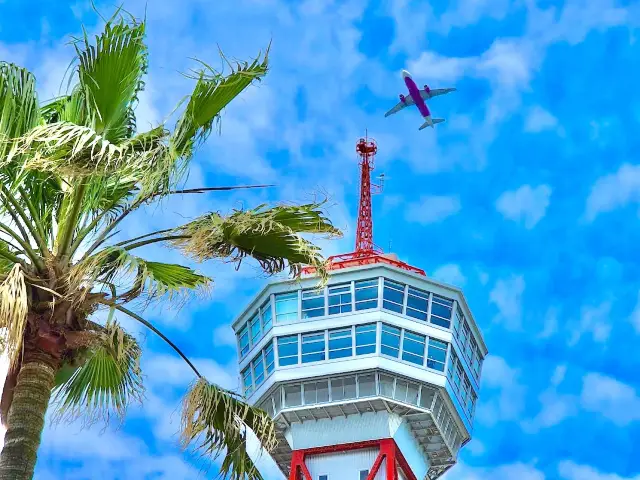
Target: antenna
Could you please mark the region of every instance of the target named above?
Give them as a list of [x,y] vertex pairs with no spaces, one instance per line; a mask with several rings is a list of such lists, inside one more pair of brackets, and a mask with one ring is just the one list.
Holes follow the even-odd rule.
[[371,196],[381,192],[383,186],[382,182],[372,185],[371,180],[371,172],[375,167],[375,155],[377,152],[377,143],[366,134],[364,138],[360,138],[356,146],[356,151],[360,157],[360,195],[356,236],[355,253],[382,253],[381,249],[375,246],[373,242],[373,225]]
[[[360,158],[359,162],[360,168],[360,196],[359,200],[355,250],[353,252],[331,256],[327,260],[328,269],[331,270],[378,263],[385,263],[424,276],[425,272],[421,269],[415,267],[391,257],[383,255],[383,250],[375,245],[373,241],[372,195],[382,192],[385,180],[389,178],[381,173],[376,179],[378,183],[371,183],[371,172],[375,166],[375,156],[377,152],[377,143],[368,137],[368,133],[365,133],[365,137],[359,139],[356,145],[356,151]],[[307,266],[302,269],[302,274],[312,274],[317,273],[316,267]],[[391,250],[391,240],[388,246]]]

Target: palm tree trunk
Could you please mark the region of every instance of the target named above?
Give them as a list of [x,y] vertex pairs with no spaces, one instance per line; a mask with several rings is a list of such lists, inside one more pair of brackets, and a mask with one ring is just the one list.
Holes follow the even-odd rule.
[[25,356],[17,380],[13,395],[13,400],[8,415],[8,426],[4,440],[4,446],[0,455],[0,480],[29,480],[33,478],[35,466],[47,409],[54,383],[55,374],[58,367],[58,361],[51,356],[42,352],[30,353],[25,352]]

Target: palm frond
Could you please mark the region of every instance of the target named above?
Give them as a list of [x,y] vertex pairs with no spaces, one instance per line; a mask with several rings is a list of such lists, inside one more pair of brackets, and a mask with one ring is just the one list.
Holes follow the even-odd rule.
[[135,339],[129,335],[115,322],[108,322],[104,329],[94,336],[84,349],[77,351],[76,364],[69,365],[57,378],[58,384],[53,393],[58,419],[65,416],[76,417],[82,415],[89,420],[108,419],[112,412],[122,419],[127,407],[134,401],[140,401],[144,391],[139,363],[141,351]]
[[15,264],[11,269],[5,280],[0,285],[0,329],[6,329],[3,348],[3,353],[6,352],[11,365],[15,366],[19,359],[22,349],[24,332],[26,327],[28,310],[28,304],[27,289],[21,265]]
[[159,162],[166,163],[167,147],[164,141],[168,134],[163,127],[138,135],[119,144],[112,143],[90,127],[82,126],[67,122],[58,122],[35,127],[17,140],[17,146],[11,155],[28,155],[24,168],[69,176],[82,177],[94,175],[104,176],[114,174],[133,177],[141,180],[153,170],[157,169]]
[[250,256],[257,260],[266,273],[273,274],[282,271],[287,264],[294,275],[298,275],[304,264],[316,267],[322,276],[326,273],[324,260],[318,247],[300,235],[306,233],[315,233],[336,236],[341,234],[319,210],[320,204],[309,204],[298,206],[279,206],[268,209],[263,205],[251,210],[237,211],[226,218],[216,213],[210,213],[174,230],[181,238],[173,240],[173,244],[198,261],[203,261],[215,258],[225,258],[235,262],[241,262],[245,257]]
[[171,298],[174,294],[195,292],[208,287],[212,280],[187,267],[175,264],[148,261],[132,254],[122,247],[108,247],[76,265],[71,274],[70,285],[85,284],[89,285],[98,280],[104,283],[121,283],[130,280],[133,287],[124,295],[128,301],[144,293],[148,298],[155,298],[167,295]]
[[183,163],[177,166],[178,176],[186,165],[198,143],[204,141],[210,133],[222,110],[244,90],[256,80],[259,80],[266,75],[268,68],[268,47],[263,57],[260,53],[252,62],[237,62],[235,66],[231,65],[231,72],[226,76],[207,65],[202,63],[203,68],[194,75],[197,82],[192,93],[189,97],[185,110],[177,123],[175,130],[171,136],[170,145],[175,157],[183,159]]
[[246,427],[254,432],[262,446],[268,451],[272,451],[276,446],[275,426],[266,412],[248,405],[232,394],[201,378],[190,389],[183,401],[181,425],[181,443],[185,449],[190,446],[206,455],[216,458],[224,452],[225,457],[221,467],[221,473],[234,480],[258,480],[262,478],[246,452]]
[[6,277],[12,269],[15,264],[17,263],[14,261],[18,258],[6,242],[0,239],[0,278]]
[[147,70],[147,49],[144,42],[145,32],[145,24],[132,17],[126,19],[117,12],[115,16],[107,22],[102,33],[95,37],[95,45],[92,45],[86,33],[82,39],[76,39],[75,44],[79,62],[78,69],[79,88],[82,92],[90,123],[85,123],[106,140],[116,144],[132,136],[135,130],[135,120],[134,111],[137,96],[144,86],[142,79]]
[[14,148],[13,140],[21,136],[35,126],[40,120],[36,90],[35,77],[27,70],[16,65],[0,61],[0,168],[7,166],[9,154]]

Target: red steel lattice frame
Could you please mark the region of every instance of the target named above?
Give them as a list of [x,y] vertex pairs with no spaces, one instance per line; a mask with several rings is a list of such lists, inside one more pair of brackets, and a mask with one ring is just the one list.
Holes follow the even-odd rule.
[[[374,159],[377,152],[377,146],[374,140],[366,137],[360,138],[356,146],[356,150],[360,157],[360,197],[359,201],[355,251],[350,253],[333,256],[328,258],[328,269],[332,270],[377,263],[384,263],[425,276],[424,270],[412,266],[404,262],[383,255],[383,251],[373,243],[373,235],[372,203],[371,199],[372,193],[379,193],[382,189],[382,185],[371,184],[371,172],[374,168],[375,163]],[[303,274],[315,274],[315,267],[304,267]]]
[[417,480],[408,463],[394,440],[390,438],[384,439],[313,448],[297,450],[293,451],[290,470],[289,480],[313,480],[305,462],[306,458],[310,455],[318,455],[322,454],[343,452],[379,447],[379,452],[367,476],[367,480],[374,480],[379,471],[383,461],[386,460],[384,480],[398,480],[398,467],[402,472],[407,480]]

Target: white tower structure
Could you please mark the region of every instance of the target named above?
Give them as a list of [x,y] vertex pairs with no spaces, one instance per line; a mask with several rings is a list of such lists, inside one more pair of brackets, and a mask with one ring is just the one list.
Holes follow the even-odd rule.
[[357,248],[353,253],[331,258],[330,280],[327,286],[320,288],[312,269],[300,280],[273,282],[263,289],[233,324],[238,339],[240,371],[247,401],[265,410],[275,421],[280,442],[272,457],[288,480],[435,480],[455,464],[461,447],[470,440],[483,360],[487,353],[486,345],[460,289],[427,278],[423,271],[382,253],[372,243],[370,213],[371,186],[368,181],[376,149],[372,141],[361,139],[357,147],[361,157],[362,176]]

